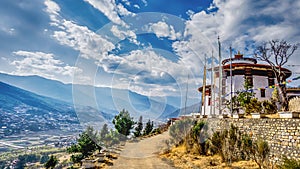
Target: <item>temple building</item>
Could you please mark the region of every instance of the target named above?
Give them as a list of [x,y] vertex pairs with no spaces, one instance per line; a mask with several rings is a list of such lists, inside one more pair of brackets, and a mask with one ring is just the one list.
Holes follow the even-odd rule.
[[[204,101],[202,101],[202,106],[201,115],[213,115],[226,114],[230,114],[229,110],[225,108],[224,101],[229,99],[238,91],[245,90],[244,87],[245,79],[247,79],[250,85],[254,89],[255,96],[259,101],[266,100],[270,100],[272,96],[272,93],[277,82],[274,74],[270,65],[264,64],[258,64],[255,58],[244,57],[242,54],[238,53],[232,58],[224,59],[221,63],[223,64],[219,67],[214,67],[213,72],[213,83],[205,86],[203,90],[203,86],[198,89],[202,94],[205,89],[205,94]],[[282,68],[286,76],[285,79],[289,78],[291,76],[292,72],[286,68]],[[220,74],[219,73],[219,68],[221,68],[221,81],[219,81]],[[223,89],[219,90],[220,83]],[[219,104],[221,101],[221,107],[219,110]]]

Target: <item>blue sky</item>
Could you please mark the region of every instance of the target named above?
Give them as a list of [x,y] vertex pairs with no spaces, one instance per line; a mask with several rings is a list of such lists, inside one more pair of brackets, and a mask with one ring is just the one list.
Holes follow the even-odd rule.
[[[284,1],[278,0],[251,1],[245,0],[212,0],[208,1],[198,0],[174,0],[170,1],[152,0],[46,0],[2,0],[0,4],[0,72],[19,75],[37,75],[61,81],[65,83],[76,83],[118,88],[129,89],[145,95],[158,96],[170,95],[174,96],[183,95],[187,82],[190,86],[190,97],[199,97],[196,88],[202,84],[203,60],[205,54],[210,56],[212,51],[217,55],[217,37],[219,36],[222,43],[222,55],[224,59],[229,56],[228,49],[231,44],[236,49],[247,55],[251,55],[256,44],[273,39],[284,39],[291,43],[300,42],[300,1],[288,0]],[[288,64],[300,65],[299,49],[290,60]],[[289,67],[293,72],[300,72],[300,66]],[[299,85],[295,81],[292,85]]]

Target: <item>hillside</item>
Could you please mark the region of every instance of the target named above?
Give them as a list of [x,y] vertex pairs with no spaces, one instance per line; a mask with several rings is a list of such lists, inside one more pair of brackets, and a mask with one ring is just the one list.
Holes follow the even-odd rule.
[[[164,120],[169,117],[167,115],[175,111],[176,111],[181,104],[181,97],[167,97],[166,101],[162,102],[159,100],[165,100],[158,97],[154,98],[146,96],[133,92],[129,90],[121,89],[113,89],[105,87],[97,87],[86,85],[79,85],[65,84],[58,81],[47,79],[37,76],[17,76],[0,73],[0,80],[5,83],[21,88],[40,95],[52,98],[75,105],[76,111],[81,110],[82,107],[89,107],[105,113],[105,117],[111,118],[119,111],[124,108],[126,109],[136,118],[141,115],[146,118]],[[169,103],[173,105],[167,104]],[[165,116],[161,115],[165,114]]]
[[[34,93],[0,82],[0,122],[1,126],[0,133],[0,138],[5,135],[20,134],[31,132],[45,131],[52,130],[77,130],[81,128],[75,111],[71,104],[58,100],[38,95]],[[80,107],[83,111],[87,111],[87,107]]]

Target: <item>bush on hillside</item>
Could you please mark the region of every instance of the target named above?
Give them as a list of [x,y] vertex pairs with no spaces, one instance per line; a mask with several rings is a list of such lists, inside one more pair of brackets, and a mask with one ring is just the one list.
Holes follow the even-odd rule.
[[290,159],[289,159],[286,157],[284,157],[283,160],[283,164],[278,167],[281,169],[300,169],[300,160]]
[[273,114],[277,113],[277,107],[275,103],[276,102],[267,101],[269,100],[265,100],[263,101],[262,102],[263,112],[267,114]]
[[182,119],[184,120],[179,120],[174,123],[174,124],[170,126],[169,133],[171,137],[171,141],[176,145],[178,145],[182,144],[189,133],[191,129],[194,124],[194,121],[191,119]]

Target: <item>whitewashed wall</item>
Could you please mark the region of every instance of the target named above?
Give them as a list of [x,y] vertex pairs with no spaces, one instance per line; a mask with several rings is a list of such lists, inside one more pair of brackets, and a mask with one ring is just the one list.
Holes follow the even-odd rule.
[[[268,78],[264,76],[253,76],[253,81],[254,89],[262,88],[266,88],[264,87],[269,86],[268,82]],[[267,88],[265,91],[265,98],[262,98],[261,96],[261,92],[258,90],[253,91],[255,92],[255,97],[259,99],[257,100],[270,100],[271,96],[272,98],[272,93],[274,89],[270,88]]]

